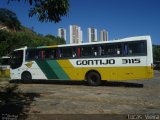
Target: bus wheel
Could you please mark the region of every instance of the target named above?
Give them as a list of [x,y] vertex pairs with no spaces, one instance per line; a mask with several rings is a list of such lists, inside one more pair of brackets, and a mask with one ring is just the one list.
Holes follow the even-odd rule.
[[97,86],[101,84],[101,78],[99,74],[100,73],[98,73],[95,71],[89,71],[91,72],[87,73],[86,78],[88,85],[93,86]]
[[32,83],[32,77],[30,72],[26,71],[24,72],[23,72],[21,76],[21,81],[22,79],[23,83]]

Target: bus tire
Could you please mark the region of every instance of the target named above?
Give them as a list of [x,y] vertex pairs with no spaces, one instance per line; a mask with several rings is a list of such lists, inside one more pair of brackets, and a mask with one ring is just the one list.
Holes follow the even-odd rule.
[[87,73],[86,78],[88,85],[93,86],[99,86],[101,83],[101,78],[99,73],[95,71],[91,71]]
[[30,72],[26,71],[24,71],[21,76],[21,81],[22,79],[23,83],[32,83],[32,77]]

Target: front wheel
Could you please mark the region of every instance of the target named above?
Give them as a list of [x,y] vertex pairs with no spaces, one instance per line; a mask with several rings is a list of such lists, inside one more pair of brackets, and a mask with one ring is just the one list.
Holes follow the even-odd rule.
[[24,72],[23,72],[21,76],[21,80],[25,83],[31,83],[32,81],[32,77],[30,72],[26,71]]
[[89,72],[86,76],[86,78],[88,85],[93,86],[97,86],[101,84],[101,79],[100,75],[96,72],[94,71]]

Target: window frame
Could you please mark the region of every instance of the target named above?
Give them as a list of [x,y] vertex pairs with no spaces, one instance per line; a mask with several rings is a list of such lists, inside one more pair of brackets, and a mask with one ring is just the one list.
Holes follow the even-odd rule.
[[[147,41],[145,40],[142,40],[138,41],[134,41],[124,42],[123,45],[123,56],[147,56]],[[141,53],[137,53],[129,54],[129,51],[131,47],[129,46],[134,44],[137,43],[137,45],[141,45],[139,44],[142,43],[144,47],[143,46],[144,51]],[[124,47],[126,44],[128,46],[127,50],[127,54],[125,54]],[[135,47],[138,48],[138,46]],[[142,48],[141,47],[141,49],[142,49]]]
[[[31,48],[27,49],[26,51],[27,53],[27,50],[31,50],[34,51],[34,55],[35,57],[38,53],[38,59],[34,58],[30,59],[26,59],[26,61],[34,60],[53,59],[51,60],[64,59],[73,59],[90,58],[102,58],[119,57],[124,57],[141,56],[147,56],[147,41],[145,40],[139,40],[135,41],[125,41],[121,42],[105,43],[85,45],[69,46],[60,47],[52,48],[35,48],[37,49]],[[143,45],[143,47],[142,48],[138,48],[142,50],[142,53],[137,53],[129,54],[129,46],[132,46],[132,44],[136,44],[140,45],[141,42]],[[42,51],[48,51],[47,54],[50,55],[49,51],[53,51],[53,58],[48,57],[42,58],[40,56],[40,51],[44,50]],[[107,51],[110,47],[112,49],[114,54],[108,54]],[[64,53],[69,50],[66,49],[69,49],[70,51],[70,56],[64,56]],[[84,55],[83,52],[86,53],[86,52],[87,48],[89,52],[87,54],[89,55]],[[118,48],[120,52],[119,54],[118,52]],[[93,51],[96,51],[96,54],[94,54],[95,52]],[[103,51],[105,53],[102,55]],[[75,52],[75,57],[74,55]],[[135,48],[137,48],[136,46]],[[85,50],[82,50],[83,49]]]

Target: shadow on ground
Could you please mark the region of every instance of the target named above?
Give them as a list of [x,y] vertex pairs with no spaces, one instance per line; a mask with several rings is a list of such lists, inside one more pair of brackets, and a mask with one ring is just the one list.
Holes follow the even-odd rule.
[[23,93],[19,91],[18,90],[18,84],[8,84],[8,85],[2,88],[0,88],[0,118],[5,120],[6,118],[7,120],[14,119],[26,119],[27,117],[27,113],[29,110],[31,104],[34,100],[35,97],[40,97],[40,94],[34,93]]
[[[29,84],[51,84],[66,85],[87,85],[87,82],[85,81],[80,81],[74,80],[76,81],[57,80],[33,80],[32,83]],[[126,82],[117,82],[113,81],[115,82],[111,81],[103,81],[101,86],[105,86],[118,87],[132,87],[139,88],[143,88],[143,84],[136,83]],[[9,82],[14,83],[24,83],[23,81],[19,80],[12,80]]]
[[131,87],[135,88],[133,87],[138,88],[143,88],[144,85],[142,84],[137,83],[125,82],[115,82],[107,81],[103,81],[105,82],[101,85],[106,86],[119,87]]

